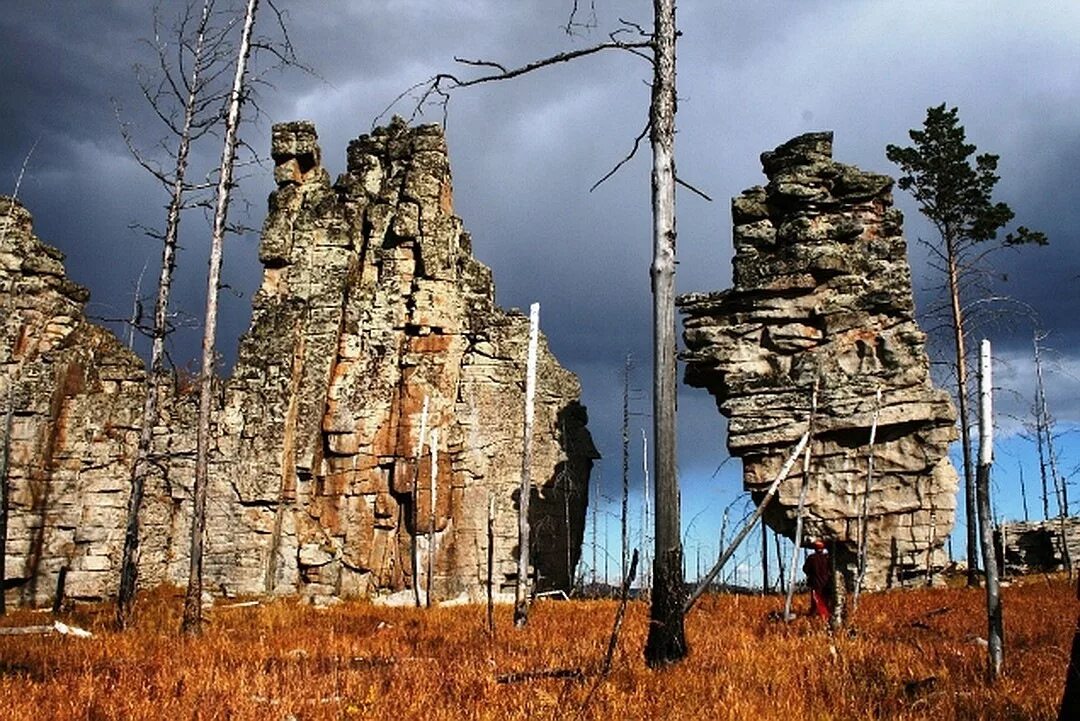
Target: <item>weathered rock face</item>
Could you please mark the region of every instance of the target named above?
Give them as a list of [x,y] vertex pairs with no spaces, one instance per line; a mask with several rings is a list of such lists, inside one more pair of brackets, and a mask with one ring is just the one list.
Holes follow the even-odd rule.
[[[432,596],[479,595],[486,586],[488,499],[495,507],[494,583],[512,583],[514,577],[528,318],[496,308],[490,271],[471,256],[469,237],[454,214],[445,139],[437,126],[408,127],[397,121],[349,144],[348,171],[332,184],[322,165],[313,125],[302,122],[274,126],[272,152],[278,189],[272,195],[259,253],[266,270],[232,376],[221,385],[211,458],[205,573],[208,587],[244,593],[298,593],[313,597],[351,597],[427,585],[430,554]],[[69,592],[87,597],[115,592],[122,540],[122,522],[141,403],[142,364],[109,334],[81,319],[85,292],[64,280],[58,257],[30,235],[29,216],[17,207],[19,247],[6,238],[0,247],[13,264],[4,287],[16,290],[36,276],[30,258],[49,257],[50,301],[26,300],[17,317],[6,320],[5,379],[33,401],[18,406],[11,474],[19,493],[12,513],[22,527],[36,529],[48,551],[12,550],[24,600],[43,600],[53,589],[40,581],[61,566],[70,566]],[[533,462],[533,562],[542,586],[566,587],[581,550],[589,470],[595,454],[575,378],[540,343]],[[164,400],[154,448],[161,460],[148,486],[140,570],[143,583],[186,580],[190,496],[193,476],[195,398],[179,385]],[[27,384],[30,348],[17,342],[30,322],[58,330],[52,347],[34,351],[51,370],[47,387]],[[61,460],[77,466],[63,488],[73,506],[93,509],[92,519],[59,505]],[[109,386],[83,379],[71,367],[99,376],[108,371]],[[416,463],[425,401],[427,434],[421,461]],[[101,351],[84,360],[95,346],[74,336],[76,330],[95,340]],[[91,530],[96,545],[78,545],[82,529]],[[27,293],[2,298],[10,305]]]
[[[733,200],[734,241],[733,288],[723,292],[682,296],[687,384],[708,389],[729,421],[728,448],[743,461],[745,487],[759,500],[807,427],[813,387],[818,384],[818,409],[814,421],[803,540],[819,537],[835,542],[836,562],[850,577],[855,573],[863,499],[868,505],[868,561],[864,588],[881,588],[924,574],[943,565],[942,544],[953,527],[957,478],[946,451],[955,434],[955,415],[947,394],[930,385],[924,335],[916,325],[901,214],[892,207],[891,179],[831,161],[832,133],[805,134],[761,156],[768,186],[751,188]],[[766,511],[767,523],[792,538],[803,475],[798,463]],[[881,393],[870,493],[864,494],[877,392]]]
[[1003,571],[1011,576],[1040,572],[1045,573],[1066,570],[1070,564],[1075,568],[1080,564],[1080,517],[1067,517],[1040,521],[1018,521],[1001,523],[995,531],[995,542]]

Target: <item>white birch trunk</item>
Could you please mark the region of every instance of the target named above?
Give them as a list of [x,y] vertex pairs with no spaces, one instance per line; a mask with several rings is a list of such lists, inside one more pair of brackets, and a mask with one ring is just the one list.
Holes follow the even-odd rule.
[[852,605],[857,610],[862,586],[864,582],[866,569],[868,544],[868,510],[869,496],[871,491],[875,456],[875,444],[882,397],[880,386],[875,392],[875,403],[869,439],[866,478],[860,511],[859,524],[858,574],[855,581]]
[[529,599],[529,581],[528,577],[530,532],[528,511],[531,487],[532,442],[537,348],[538,342],[540,303],[533,303],[530,307],[530,327],[526,374],[526,390],[524,420],[521,482],[519,492],[519,547],[515,596],[514,622],[516,627],[523,627],[527,622]]
[[991,514],[990,483],[990,472],[993,461],[992,369],[990,340],[982,340],[979,372],[980,399],[979,408],[979,434],[980,438],[976,490],[986,590],[988,627],[988,675],[992,681],[1000,675],[1003,663],[1003,634],[1002,611],[996,553],[993,541],[993,520]]

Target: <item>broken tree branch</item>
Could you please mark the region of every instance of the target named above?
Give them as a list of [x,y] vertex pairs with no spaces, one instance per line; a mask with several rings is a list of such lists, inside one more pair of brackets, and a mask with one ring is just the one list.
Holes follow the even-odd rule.
[[467,59],[459,57],[454,58],[455,62],[472,67],[489,67],[499,70],[497,72],[472,78],[463,79],[451,73],[439,73],[408,88],[396,97],[374,120],[373,127],[379,123],[399,102],[415,91],[423,89],[417,98],[409,119],[414,119],[433,96],[440,98],[439,103],[443,109],[443,123],[445,127],[446,107],[451,91],[490,82],[508,80],[541,69],[608,50],[617,49],[634,51],[638,49],[651,48],[653,44],[651,39],[633,42],[625,42],[610,36],[610,40],[589,47],[557,53],[515,68],[506,69],[502,64],[492,61]]

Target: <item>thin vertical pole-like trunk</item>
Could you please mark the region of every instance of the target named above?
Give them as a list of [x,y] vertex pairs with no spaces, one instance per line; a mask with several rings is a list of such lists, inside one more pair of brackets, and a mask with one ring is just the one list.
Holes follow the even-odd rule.
[[6,614],[6,601],[5,597],[6,577],[6,570],[8,511],[10,448],[15,397],[14,390],[14,379],[10,378],[9,382],[4,421],[4,439],[2,451],[0,455],[0,615]]
[[868,543],[868,508],[874,468],[876,436],[880,412],[882,393],[880,387],[875,392],[875,403],[869,437],[866,480],[865,481],[859,519],[858,573],[855,580],[852,603],[853,608],[857,608],[866,570]]
[[495,523],[495,498],[494,494],[489,493],[487,519],[487,622],[489,635],[493,640],[495,636],[494,603],[494,551],[495,535],[494,531]]
[[[1039,344],[1040,336],[1036,334],[1034,343],[1035,349],[1035,361],[1037,380],[1037,420],[1037,432],[1040,436],[1039,450],[1042,457],[1042,442],[1045,438],[1045,446],[1058,509],[1059,526],[1062,548],[1063,561],[1071,577],[1072,571],[1072,564],[1068,548],[1065,519],[1068,515],[1068,502],[1066,486],[1063,478],[1059,472],[1053,438],[1053,428],[1047,405]],[[1048,503],[1044,502],[1044,506],[1048,513]],[[1044,487],[1045,485],[1045,469],[1044,471]]]
[[780,534],[774,532],[773,539],[774,537],[775,554],[777,559],[778,569],[778,574],[779,592],[786,595],[786,577],[782,551],[781,538]]
[[1018,460],[1018,466],[1019,482],[1021,494],[1022,505],[1024,516],[1024,521],[1028,523],[1030,519],[1026,493],[1026,487],[1022,463]]
[[568,591],[573,590],[575,583],[571,544],[572,546],[571,520],[570,507],[571,485],[571,479],[569,473],[565,471],[561,474],[562,480],[562,489],[563,501],[565,541],[565,554]]
[[810,443],[808,443],[804,452],[802,481],[797,508],[796,527],[794,538],[794,546],[791,559],[790,573],[784,611],[784,621],[790,621],[793,617],[791,610],[795,585],[795,576],[798,566],[798,558],[802,545],[802,539],[805,503],[809,487],[809,473],[811,453]]
[[761,528],[761,557],[762,579],[762,595],[767,594],[769,590],[769,565],[768,542],[768,526],[762,519]]
[[959,261],[957,257],[956,240],[947,229],[943,234],[946,242],[948,270],[948,279],[955,352],[955,368],[957,376],[957,401],[961,438],[965,485],[965,501],[967,554],[967,584],[971,587],[978,586],[978,546],[976,496],[973,468],[970,417],[968,395],[968,377],[965,346],[964,317],[959,295]]
[[650,139],[653,157],[651,180],[654,248],[651,275],[654,304],[653,314],[654,366],[653,391],[655,513],[654,584],[650,607],[650,622],[644,655],[649,666],[655,668],[683,659],[688,651],[684,629],[683,599],[685,595],[681,536],[679,480],[676,475],[676,415],[675,263],[676,231],[675,198],[676,177],[674,155],[676,99],[676,29],[674,0],[654,0],[653,62],[654,66],[650,112]]
[[518,573],[515,594],[514,623],[516,627],[522,627],[527,623],[529,600],[529,583],[528,574],[530,550],[530,531],[528,514],[531,486],[532,444],[535,386],[540,303],[532,303],[530,307],[530,325],[526,374],[526,392],[524,418],[522,463],[519,505],[519,536]]
[[[11,439],[15,399],[15,382],[21,378],[21,361],[16,368],[16,372],[8,379],[8,394],[5,412],[3,449],[0,453],[0,615],[6,614],[5,588],[6,584],[6,562],[7,548],[6,544],[9,508],[9,482]],[[12,226],[15,205],[28,164],[37,144],[36,140],[29,152],[25,156],[15,182],[13,191],[9,201],[7,216],[0,232],[0,240],[4,237]]]
[[412,581],[415,605],[418,609],[421,605],[419,549],[418,539],[419,535],[419,496],[420,468],[426,437],[426,428],[429,404],[429,397],[425,394],[421,412],[421,425],[414,456],[416,465],[411,494],[412,516],[411,561]]
[[426,600],[426,605],[429,609],[432,604],[432,599],[434,568],[434,562],[436,551],[437,494],[438,435],[438,429],[432,429],[429,442],[431,467],[430,478],[429,509],[429,523],[427,539]]
[[651,587],[651,571],[648,532],[650,517],[650,493],[649,470],[649,459],[647,437],[645,430],[641,428],[642,444],[643,499],[642,507],[641,546],[643,551],[642,555],[641,588],[647,592]]
[[621,459],[622,481],[621,510],[620,520],[621,526],[621,578],[626,578],[629,562],[629,520],[628,509],[629,487],[629,383],[631,365],[631,356],[627,354],[624,364],[623,374],[624,385],[622,403],[622,455]]
[[1037,383],[1035,408],[1036,422],[1036,442],[1039,460],[1040,475],[1042,491],[1043,519],[1048,520],[1050,516],[1049,509],[1049,491],[1047,462],[1044,441],[1046,430],[1045,405],[1043,401],[1041,363],[1039,340],[1039,335],[1037,332],[1034,338],[1034,356],[1036,371],[1036,379]]
[[162,248],[162,256],[153,318],[151,351],[136,458],[132,469],[130,494],[128,499],[126,525],[115,620],[116,626],[122,629],[129,623],[137,589],[138,567],[138,551],[140,539],[140,513],[143,501],[146,478],[149,472],[154,428],[158,421],[160,390],[165,378],[165,345],[168,309],[175,263],[181,211],[183,207],[186,174],[190,152],[192,126],[195,118],[205,37],[213,4],[212,0],[205,0],[196,33],[191,72],[177,152]]
[[996,554],[993,538],[993,520],[991,514],[990,489],[990,475],[993,458],[992,373],[990,340],[983,340],[981,345],[979,383],[980,387],[979,424],[980,439],[977,487],[979,524],[986,590],[988,626],[988,673],[991,680],[996,679],[1002,671],[1004,649],[1002,609]]
[[221,165],[219,171],[207,283],[207,294],[199,385],[200,389],[195,476],[194,482],[189,575],[185,598],[182,625],[183,632],[194,635],[201,633],[202,574],[209,458],[210,426],[215,375],[217,312],[224,239],[235,157],[237,148],[241,106],[245,95],[245,75],[252,44],[252,34],[259,0],[247,0],[236,67],[227,113]]
[[592,583],[594,590],[598,580],[598,567],[597,562],[598,540],[597,535],[598,527],[597,508],[599,504],[599,485],[597,482],[596,486],[597,490],[593,494],[594,497],[592,507]]

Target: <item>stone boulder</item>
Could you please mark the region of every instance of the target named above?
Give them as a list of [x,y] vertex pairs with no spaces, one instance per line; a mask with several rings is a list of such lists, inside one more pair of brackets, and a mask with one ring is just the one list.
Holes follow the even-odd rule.
[[[768,185],[752,187],[733,200],[733,289],[685,295],[678,300],[684,319],[686,383],[709,390],[728,421],[728,450],[743,461],[743,485],[758,501],[809,424],[813,387],[817,386],[817,412],[814,418],[802,544],[819,537],[833,545],[836,562],[850,580],[856,573],[862,510],[866,503],[868,557],[864,588],[880,588],[932,575],[944,565],[943,543],[953,528],[957,477],[946,452],[956,436],[955,414],[948,395],[931,384],[924,334],[916,324],[901,212],[892,207],[892,179],[832,161],[832,133],[803,134],[761,157]],[[765,513],[767,524],[792,538],[803,475],[798,462]],[[866,495],[870,432],[877,416],[871,488]]]

